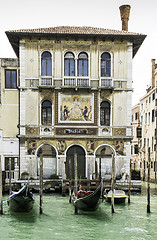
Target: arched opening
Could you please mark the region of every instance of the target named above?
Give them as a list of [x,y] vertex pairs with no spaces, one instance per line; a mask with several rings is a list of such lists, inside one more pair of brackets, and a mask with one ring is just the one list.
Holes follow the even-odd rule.
[[110,53],[106,52],[104,52],[103,54],[102,52],[101,59],[101,77],[110,77],[111,75],[111,57]]
[[64,57],[64,76],[75,76],[75,61],[74,54],[71,52],[67,52]]
[[77,65],[78,69],[78,76],[88,76],[88,57],[87,53],[83,52],[79,54],[78,59],[78,67]]
[[101,101],[100,108],[100,125],[103,126],[110,126],[110,105],[109,101],[103,101],[102,103]]
[[67,152],[66,157],[66,175],[68,179],[71,176],[73,178],[75,177],[75,173],[74,160],[74,156],[76,152],[77,154],[77,176],[80,178],[84,178],[86,175],[86,170],[85,172],[86,167],[86,163],[85,152],[83,148],[79,146],[75,146],[77,145],[70,147]]
[[38,149],[37,155],[38,159],[37,164],[37,174],[39,177],[40,173],[40,156],[42,153],[43,157],[43,178],[50,178],[52,174],[57,174],[57,167],[56,150],[51,145],[47,144],[46,144],[42,146]]
[[106,145],[102,145],[104,146],[99,147],[96,152],[95,168],[96,178],[98,178],[111,179],[112,173],[112,158],[113,150],[110,146]]
[[46,100],[42,102],[41,109],[41,121],[42,125],[52,125],[52,103],[50,101]]
[[42,53],[41,58],[41,75],[44,76],[51,76],[52,74],[52,57],[50,52],[46,51]]

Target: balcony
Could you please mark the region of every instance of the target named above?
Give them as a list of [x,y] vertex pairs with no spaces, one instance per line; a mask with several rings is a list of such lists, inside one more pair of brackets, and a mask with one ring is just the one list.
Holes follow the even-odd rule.
[[101,78],[100,81],[100,87],[101,87],[104,88],[102,87],[107,88],[112,88],[113,86],[113,82],[111,78]]
[[44,87],[44,86],[47,87],[52,87],[53,85],[53,78],[49,76],[43,76],[40,78],[39,85],[39,86]]
[[63,87],[71,87],[76,88],[76,87],[80,88],[84,88],[88,87],[86,88],[90,87],[90,82],[88,77],[64,77],[63,82]]
[[114,88],[121,89],[126,89],[127,87],[127,81],[125,80],[114,80],[114,86],[113,84]]
[[25,86],[29,88],[39,88],[37,87],[46,88],[44,87],[48,88],[52,88],[53,86],[53,78],[49,76],[43,76],[39,78],[25,78]]

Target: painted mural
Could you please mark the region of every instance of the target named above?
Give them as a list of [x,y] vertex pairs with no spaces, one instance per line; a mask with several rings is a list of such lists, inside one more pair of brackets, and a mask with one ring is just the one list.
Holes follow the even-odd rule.
[[93,122],[94,101],[94,96],[93,94],[83,95],[75,95],[59,94],[59,108],[60,118],[59,116],[60,121],[67,121],[65,122],[72,121],[76,121],[81,122],[79,121]]

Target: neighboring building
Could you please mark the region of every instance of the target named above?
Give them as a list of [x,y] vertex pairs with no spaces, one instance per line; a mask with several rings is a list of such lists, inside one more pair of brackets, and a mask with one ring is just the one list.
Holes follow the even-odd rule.
[[[19,67],[20,71],[18,88],[19,92],[19,122],[15,119],[14,125],[18,124],[19,130],[18,139],[16,139],[17,127],[14,136],[17,142],[16,150],[18,155],[18,141],[19,139],[19,173],[27,171],[31,177],[38,178],[39,174],[39,160],[41,152],[44,158],[44,178],[49,177],[54,173],[64,178],[69,176],[71,168],[72,177],[74,174],[74,156],[77,152],[77,160],[78,176],[91,178],[101,172],[101,176],[104,177],[111,174],[112,154],[115,153],[116,171],[116,175],[121,177],[124,173],[129,174],[129,166],[131,155],[131,145],[132,133],[131,118],[132,114],[131,110],[132,96],[132,60],[140,47],[146,36],[141,34],[128,32],[128,22],[130,6],[126,5],[121,7],[122,25],[122,31],[104,29],[89,27],[60,27],[7,31],[6,34],[19,60]],[[1,127],[3,132],[6,127],[5,124]],[[1,95],[3,90],[1,87]],[[2,101],[2,105],[6,103]]]
[[139,130],[141,126],[140,125],[140,104],[138,104],[133,107],[132,108],[132,124],[133,134],[133,138],[131,142],[131,153],[132,157],[131,155],[132,165],[132,169],[136,170],[140,170],[140,161],[138,153],[139,153],[140,140],[137,134],[138,134],[138,128]]
[[2,168],[5,173],[7,180],[9,177],[9,157],[11,161],[12,178],[17,179],[19,176],[18,170],[19,160],[19,141],[17,135],[19,132],[18,126],[19,120],[19,92],[17,88],[18,82],[19,68],[19,64],[18,59],[0,59],[0,115],[0,153],[2,164]]
[[139,159],[141,160],[140,167],[141,165],[141,170],[142,178],[145,179],[147,175],[148,171],[148,148],[150,147],[151,168],[150,175],[151,173],[151,178],[152,180],[156,179],[155,167],[156,163],[156,132],[157,120],[155,112],[156,112],[156,93],[157,67],[156,69],[157,65],[156,66],[155,61],[153,58],[152,63],[152,79],[150,87],[147,89],[147,93],[140,99],[140,113],[142,132],[142,136],[140,149],[139,154]]

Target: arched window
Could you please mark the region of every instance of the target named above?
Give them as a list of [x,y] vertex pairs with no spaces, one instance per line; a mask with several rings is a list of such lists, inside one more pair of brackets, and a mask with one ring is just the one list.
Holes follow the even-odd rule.
[[42,53],[41,58],[41,75],[44,76],[52,76],[52,58],[51,53],[50,53],[47,51],[46,51]]
[[77,65],[78,69],[78,76],[88,76],[88,57],[87,53],[83,52],[79,54],[78,59],[78,67]]
[[110,103],[107,101],[103,101],[102,103],[101,101],[100,110],[100,125],[103,126],[110,126]]
[[67,52],[64,57],[64,76],[75,76],[75,63],[74,54],[71,52]]
[[42,125],[52,125],[52,103],[50,101],[46,100],[42,102],[41,117],[41,121]]
[[101,77],[110,77],[111,75],[111,55],[109,53],[105,52],[101,55]]

